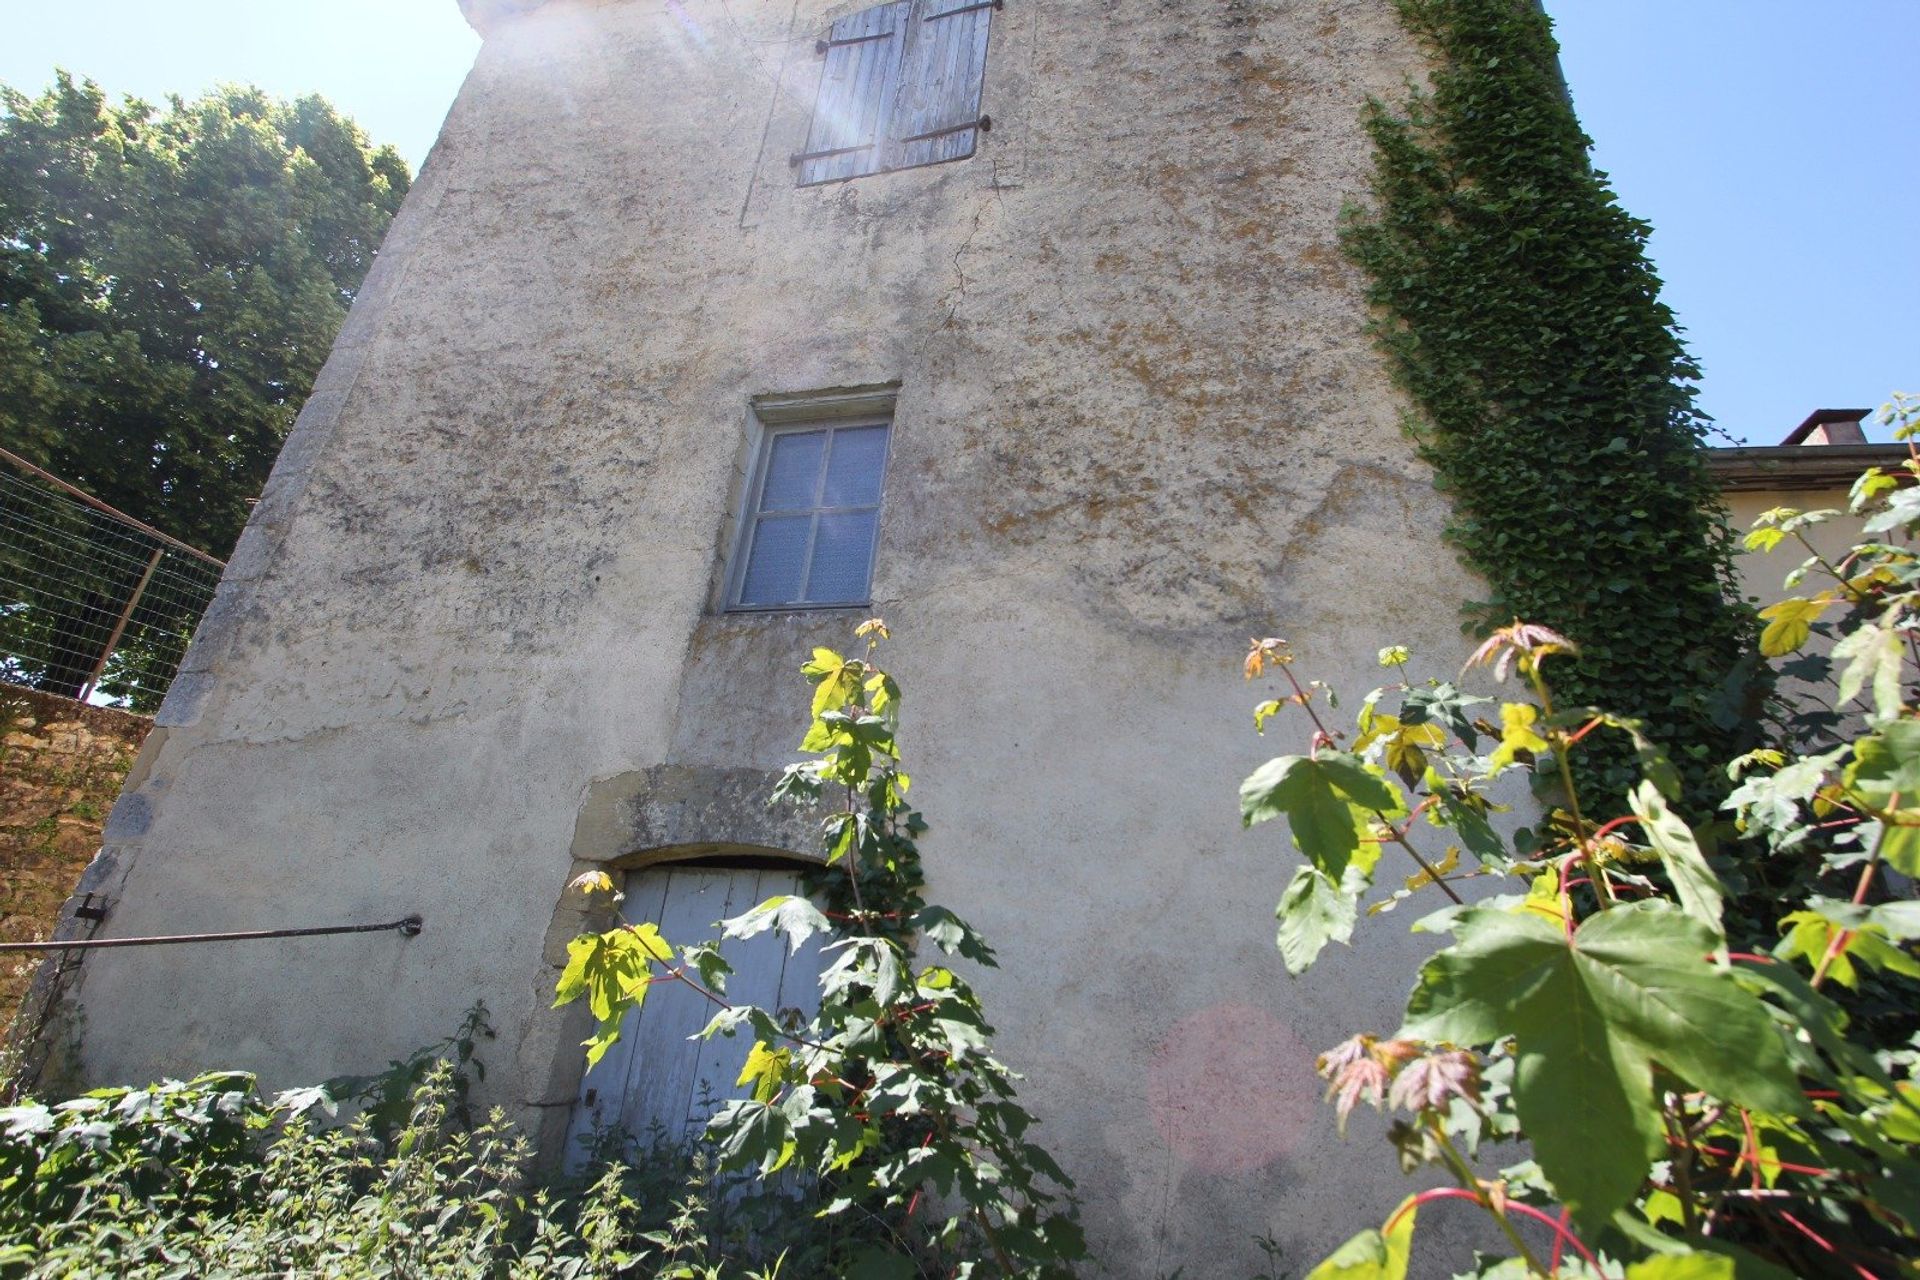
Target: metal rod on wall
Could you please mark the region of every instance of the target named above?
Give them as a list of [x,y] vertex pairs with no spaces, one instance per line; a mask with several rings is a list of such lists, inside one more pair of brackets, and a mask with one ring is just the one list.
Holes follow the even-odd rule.
[[417,936],[423,929],[423,917],[415,914],[396,921],[375,924],[194,934],[34,942],[0,942],[0,951],[50,951],[253,940],[397,931],[408,937]]

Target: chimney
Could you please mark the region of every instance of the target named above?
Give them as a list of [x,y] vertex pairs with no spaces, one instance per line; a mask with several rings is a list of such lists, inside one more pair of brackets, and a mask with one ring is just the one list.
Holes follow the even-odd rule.
[[1780,443],[1784,446],[1862,445],[1867,443],[1861,424],[1871,411],[1867,409],[1820,409],[1813,412]]

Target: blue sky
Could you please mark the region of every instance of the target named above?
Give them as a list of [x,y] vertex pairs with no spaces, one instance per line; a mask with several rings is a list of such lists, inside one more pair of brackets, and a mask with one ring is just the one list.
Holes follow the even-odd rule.
[[[1814,407],[1876,407],[1895,389],[1920,391],[1920,128],[1915,125],[1913,51],[1920,46],[1920,0],[1550,0],[1576,105],[1628,209],[1654,223],[1653,253],[1694,352],[1705,366],[1701,403],[1729,434],[1747,443],[1774,443]],[[221,80],[251,82],[285,96],[318,90],[418,166],[479,44],[449,0],[0,0],[0,81],[25,90],[43,86],[59,64],[118,93],[190,95]]]

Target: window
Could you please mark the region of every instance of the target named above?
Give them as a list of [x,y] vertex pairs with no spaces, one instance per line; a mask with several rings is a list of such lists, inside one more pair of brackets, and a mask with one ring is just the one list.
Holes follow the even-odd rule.
[[866,604],[868,600],[889,432],[888,421],[859,421],[767,427],[762,440],[750,488],[728,604],[739,609]]
[[980,111],[991,12],[1004,0],[896,0],[846,16],[834,23],[820,46],[825,58],[807,146],[793,157],[803,186],[968,157],[974,153],[978,135],[991,127]]

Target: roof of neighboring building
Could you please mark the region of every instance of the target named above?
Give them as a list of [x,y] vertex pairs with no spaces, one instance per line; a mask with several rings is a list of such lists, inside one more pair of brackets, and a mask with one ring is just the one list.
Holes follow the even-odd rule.
[[1806,490],[1848,485],[1869,466],[1888,468],[1901,464],[1911,456],[1906,444],[1866,444],[1850,445],[1788,445],[1753,447],[1714,448],[1708,451],[1708,469],[1724,491],[1771,489]]

